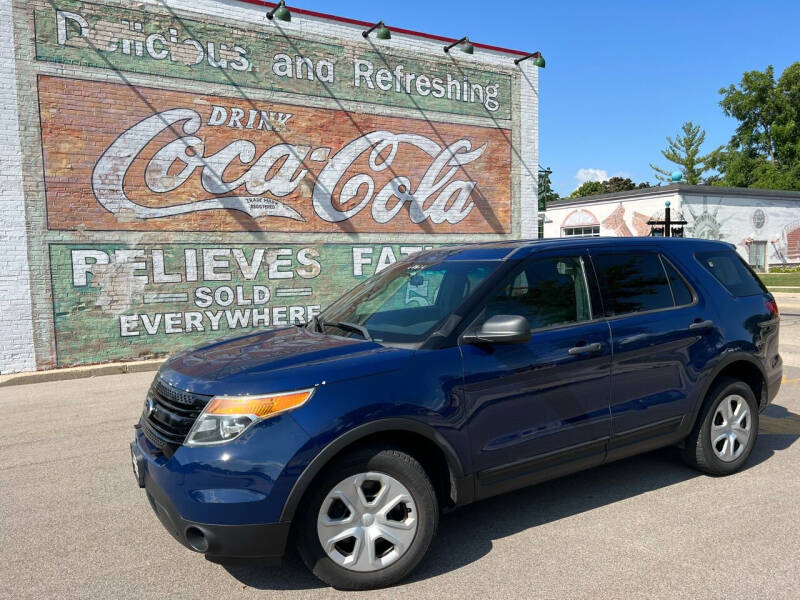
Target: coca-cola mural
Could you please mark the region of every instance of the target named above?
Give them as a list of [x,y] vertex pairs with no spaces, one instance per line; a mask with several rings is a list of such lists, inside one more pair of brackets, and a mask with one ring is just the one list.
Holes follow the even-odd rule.
[[[305,322],[356,283],[421,250],[459,243],[537,235],[536,193],[538,108],[537,71],[530,61],[514,64],[515,54],[476,46],[474,55],[443,51],[443,41],[396,31],[390,40],[365,39],[353,21],[305,15],[293,8],[291,23],[266,20],[264,7],[253,3],[173,1],[132,3],[68,0],[13,0],[21,144],[29,278],[3,294],[31,298],[30,343],[0,323],[0,336],[20,341],[11,354],[16,362],[41,368],[163,356],[190,345],[255,329]],[[429,302],[423,285],[397,302]],[[0,354],[0,373],[9,368]]]
[[249,231],[471,232],[506,233],[511,229],[510,150],[505,130],[332,110],[44,76],[39,79],[48,221],[51,229]]

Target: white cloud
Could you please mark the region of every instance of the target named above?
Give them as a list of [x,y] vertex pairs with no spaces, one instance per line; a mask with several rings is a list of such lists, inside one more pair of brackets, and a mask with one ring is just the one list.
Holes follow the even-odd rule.
[[580,185],[588,181],[603,181],[609,178],[607,173],[604,169],[586,168],[581,168],[576,173],[575,177],[579,185]]

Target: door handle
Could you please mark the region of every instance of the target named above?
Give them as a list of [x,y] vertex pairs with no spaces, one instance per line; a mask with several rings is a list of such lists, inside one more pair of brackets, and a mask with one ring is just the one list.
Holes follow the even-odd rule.
[[586,345],[581,345],[573,347],[568,349],[568,354],[573,356],[578,355],[593,353],[597,353],[602,351],[602,345],[599,343],[593,343]]
[[709,320],[703,320],[701,321],[696,321],[689,325],[689,330],[708,330],[713,329],[714,325],[713,321]]

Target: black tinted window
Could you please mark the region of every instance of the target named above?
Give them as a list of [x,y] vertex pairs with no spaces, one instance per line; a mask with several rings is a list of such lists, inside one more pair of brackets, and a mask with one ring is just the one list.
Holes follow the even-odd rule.
[[604,254],[591,257],[596,269],[604,300],[606,316],[611,316],[666,308],[674,306],[671,291],[659,256],[655,254]]
[[526,263],[502,286],[491,297],[486,306],[486,318],[498,315],[520,315],[526,317],[532,329],[589,320],[591,319],[591,308],[581,261],[578,257],[544,258],[534,259]]
[[674,297],[677,306],[684,306],[692,303],[693,299],[693,295],[686,283],[671,263],[664,261],[664,264]]
[[695,255],[701,264],[734,296],[745,296],[759,294],[766,291],[758,278],[734,250],[725,251],[703,252]]

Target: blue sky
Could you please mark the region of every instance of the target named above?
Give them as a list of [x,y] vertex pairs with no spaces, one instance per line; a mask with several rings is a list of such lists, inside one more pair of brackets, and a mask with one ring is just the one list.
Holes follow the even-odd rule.
[[555,190],[566,196],[579,184],[578,171],[593,168],[610,176],[623,175],[638,181],[655,182],[649,162],[671,167],[660,155],[667,135],[675,135],[684,121],[693,120],[708,131],[705,150],[728,142],[736,122],[724,116],[719,106],[719,88],[740,81],[742,72],[774,65],[778,74],[792,62],[800,60],[800,1],[792,0],[764,2],[733,0],[696,0],[692,2],[579,1],[480,2],[469,0],[346,1],[299,0],[288,5],[370,21],[383,20],[389,25],[455,37],[467,35],[474,41],[522,50],[542,50],[548,65],[540,74],[540,164],[552,168]]

